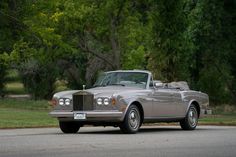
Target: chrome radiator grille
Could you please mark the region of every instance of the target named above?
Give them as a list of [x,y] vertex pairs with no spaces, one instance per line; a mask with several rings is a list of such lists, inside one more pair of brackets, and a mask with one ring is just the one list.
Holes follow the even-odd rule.
[[73,110],[76,111],[84,111],[93,110],[94,106],[93,108],[94,104],[93,106],[94,102],[94,95],[88,92],[84,91],[79,91],[81,92],[78,92],[74,94],[73,95]]

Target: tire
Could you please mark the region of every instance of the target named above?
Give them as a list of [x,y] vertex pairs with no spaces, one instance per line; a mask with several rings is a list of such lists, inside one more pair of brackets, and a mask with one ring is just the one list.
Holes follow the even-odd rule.
[[195,105],[191,104],[186,116],[183,120],[180,121],[180,125],[183,130],[194,130],[196,127],[198,123],[198,113],[196,108]]
[[81,126],[77,123],[73,122],[69,122],[59,121],[59,125],[62,132],[65,133],[77,133],[79,131],[80,127]]
[[126,114],[123,122],[121,123],[120,128],[123,133],[132,134],[137,133],[141,125],[141,119],[140,112],[137,106],[133,105],[131,105],[128,110]]

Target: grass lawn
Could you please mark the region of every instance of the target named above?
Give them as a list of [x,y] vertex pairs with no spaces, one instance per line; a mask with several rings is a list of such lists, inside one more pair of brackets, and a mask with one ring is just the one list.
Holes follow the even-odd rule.
[[231,125],[236,126],[236,114],[223,114],[219,115],[209,115],[199,120],[199,124],[208,125]]
[[48,103],[47,101],[43,100],[37,101],[29,100],[25,100],[5,99],[0,99],[0,128],[16,128],[37,127],[53,127],[57,126],[57,119],[53,118],[52,118],[47,114],[50,112],[51,108]]
[[10,83],[6,83],[5,88],[7,94],[27,94],[27,92],[25,90],[24,85],[20,82],[8,82]]
[[19,74],[17,70],[12,69],[7,71],[7,77],[6,75],[7,81],[5,85],[5,88],[6,94],[27,94],[27,92],[25,90],[23,83],[21,81]]
[[48,115],[48,111],[42,111],[30,110],[26,110],[7,108],[1,108],[0,111],[0,128],[19,128],[38,127],[53,127],[57,126],[57,120],[53,118],[52,118]]
[[43,100],[37,100],[37,101],[26,99],[14,99],[7,98],[3,99],[0,99],[0,109],[2,108],[17,109],[34,110],[50,110],[51,108],[51,107],[48,102],[49,101]]

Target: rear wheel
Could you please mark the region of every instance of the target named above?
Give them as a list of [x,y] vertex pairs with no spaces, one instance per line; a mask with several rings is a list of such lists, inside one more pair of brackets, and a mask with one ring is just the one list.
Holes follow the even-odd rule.
[[137,106],[133,105],[131,105],[128,110],[124,119],[124,120],[120,126],[121,131],[124,133],[130,133],[128,134],[136,133],[139,129],[141,125],[141,119],[140,112]]
[[77,133],[80,128],[80,125],[78,123],[74,122],[69,122],[59,121],[59,125],[62,132],[65,133]]
[[194,130],[196,127],[198,123],[198,113],[196,108],[195,105],[191,104],[187,114],[185,118],[184,119],[180,121],[180,125],[183,130]]

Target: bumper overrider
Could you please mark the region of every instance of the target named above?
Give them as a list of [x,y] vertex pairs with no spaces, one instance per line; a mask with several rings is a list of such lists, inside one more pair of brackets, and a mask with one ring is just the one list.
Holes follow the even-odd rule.
[[95,122],[98,121],[115,122],[119,122],[123,120],[123,112],[117,110],[114,110],[110,111],[53,111],[48,114],[51,116],[60,119],[68,120],[81,121]]

